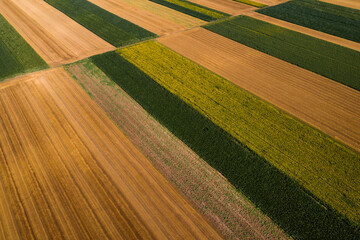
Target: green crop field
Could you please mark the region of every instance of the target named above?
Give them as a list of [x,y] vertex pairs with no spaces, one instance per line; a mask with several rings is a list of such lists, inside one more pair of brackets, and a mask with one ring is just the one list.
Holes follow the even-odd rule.
[[295,0],[267,8],[256,10],[260,13],[276,18],[313,29],[350,40],[357,42],[360,42],[360,11],[358,10],[313,0]]
[[229,16],[228,14],[220,12],[216,10],[208,8],[205,7],[185,0],[149,0],[151,1],[184,13],[203,20],[206,21],[211,21],[223,18]]
[[96,34],[114,46],[118,47],[134,43],[151,38],[156,37],[156,35],[144,29],[101,8],[85,0],[45,0],[45,1],[65,14],[83,26]]
[[11,25],[0,14],[0,80],[14,76],[20,73],[34,71],[46,68],[48,66],[45,62],[31,47]]
[[286,61],[334,80],[355,89],[360,90],[360,83],[359,79],[360,73],[360,52],[350,49],[322,40],[297,32],[259,20],[246,16],[240,16],[205,26],[204,28],[231,39],[245,45]]
[[234,1],[246,4],[252,6],[260,8],[266,7],[267,5],[254,1],[250,0],[232,0]]
[[[319,200],[281,171],[276,168],[261,156],[266,150],[271,151],[272,145],[259,154],[250,149],[248,144],[252,139],[240,141],[225,131],[226,127],[218,122],[212,115],[223,114],[227,117],[232,116],[226,124],[234,120],[234,115],[244,114],[243,118],[249,118],[248,110],[254,118],[250,123],[241,123],[238,118],[231,126],[237,125],[237,134],[246,135],[253,124],[260,125],[256,112],[260,105],[269,111],[269,117],[274,114],[284,121],[283,114],[250,94],[232,85],[221,78],[163,47],[153,42],[149,42],[119,51],[127,60],[115,53],[108,53],[90,58],[95,64],[153,116],[204,159],[213,167],[220,171],[230,182],[291,235],[306,239],[316,236],[325,239],[330,237],[345,237],[359,236],[357,228],[334,211],[327,205],[322,205]],[[201,89],[207,93],[209,99],[215,94],[219,101],[205,99],[205,106]],[[225,109],[235,103],[241,104],[241,109],[231,113],[235,106]],[[232,96],[233,92],[224,92],[224,88],[238,91],[238,95]],[[198,89],[191,92],[184,85]],[[169,85],[172,81],[177,91]],[[225,100],[226,106],[221,105]],[[294,120],[290,117],[291,125]],[[261,131],[266,132],[263,126]],[[262,143],[261,138],[256,140]],[[270,131],[269,135],[274,133]]]

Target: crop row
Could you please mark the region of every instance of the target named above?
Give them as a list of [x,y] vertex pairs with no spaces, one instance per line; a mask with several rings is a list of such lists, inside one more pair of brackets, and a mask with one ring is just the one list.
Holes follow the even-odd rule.
[[[192,62],[153,42],[149,42],[121,50],[122,57],[114,52],[92,57],[92,61],[145,109],[160,122],[191,148],[213,167],[223,174],[230,182],[291,235],[306,239],[316,236],[323,238],[352,237],[358,235],[357,228],[334,211],[328,206],[321,205],[314,196],[285,174],[273,166],[262,155],[268,156],[279,155],[280,162],[287,163],[291,169],[293,162],[289,157],[276,151],[276,146],[267,144],[261,135],[265,137],[273,137],[282,144],[291,139],[292,124],[301,130],[303,125],[248,93],[236,87],[214,74],[200,67]],[[311,140],[311,144],[317,146],[307,132],[301,132],[303,139],[297,138],[296,143],[291,142],[291,147],[297,148],[298,142]],[[339,154],[350,154],[347,150],[337,146],[334,153],[336,158]],[[315,160],[317,156],[313,156],[315,165],[324,159]],[[316,139],[322,139],[322,135],[316,132]],[[311,148],[304,151],[313,153]],[[250,149],[255,146],[256,152]],[[329,149],[325,145],[326,150],[333,151]],[[342,159],[336,159],[342,163]],[[284,136],[285,142],[281,140]],[[294,131],[299,134],[299,130]],[[280,127],[285,129],[276,129]]]
[[231,39],[240,43],[268,54],[324,76],[355,89],[360,90],[360,83],[357,76],[360,76],[360,53],[354,50],[350,49],[322,40],[294,31],[259,20],[246,16],[241,16],[204,26],[206,29]]
[[138,42],[147,39],[155,37],[156,35],[134,24],[111,13],[85,0],[45,0],[45,1],[65,14],[83,26],[96,34],[111,44],[117,47]]
[[250,0],[232,0],[234,1],[246,4],[252,6],[260,8],[266,7],[267,5],[254,1]]
[[229,16],[228,14],[220,12],[216,10],[205,7],[185,0],[149,0],[151,1],[173,9],[189,15],[203,20],[206,21],[211,21],[223,18]]
[[39,70],[47,67],[47,64],[45,62],[31,47],[12,26],[8,23],[6,19],[0,15],[0,80],[13,76],[17,74],[32,71]]
[[350,40],[357,42],[360,42],[360,11],[358,10],[313,0],[303,0],[301,1],[297,0],[295,1],[291,1],[264,9],[256,10],[260,13],[276,18],[313,29]]

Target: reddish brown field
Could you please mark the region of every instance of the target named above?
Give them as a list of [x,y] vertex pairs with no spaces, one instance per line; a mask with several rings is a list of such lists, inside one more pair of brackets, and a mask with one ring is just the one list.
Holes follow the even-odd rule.
[[360,43],[358,43],[345,39],[328,34],[318,31],[314,30],[294,24],[274,18],[255,12],[250,12],[252,13],[246,13],[245,15],[267,22],[295,31],[303,33],[314,37],[320,39],[340,45],[349,48],[353,49],[357,51],[360,51]]
[[237,191],[228,181],[168,130],[147,113],[138,103],[125,93],[122,89],[109,79],[94,65],[90,61],[69,66],[66,69],[74,76],[76,80],[89,94],[92,98],[123,131],[130,139],[176,187],[183,194],[190,200],[193,204],[213,225],[220,232],[229,239],[286,239],[285,235],[278,229],[270,219],[257,210],[251,202]]
[[190,0],[190,1],[203,6],[217,10],[226,13],[233,15],[238,15],[245,12],[253,10],[256,10],[257,8],[231,0]]
[[227,79],[304,121],[359,151],[360,147],[360,110],[359,106],[360,98],[360,92],[316,74],[263,53],[201,28],[199,28],[157,39],[159,42]]
[[75,61],[93,55],[115,49],[114,47],[60,12],[43,1],[39,0],[0,0],[0,12],[21,35],[50,66],[55,66]]
[[150,238],[163,239],[167,238],[188,239],[221,239],[216,231],[189,204],[135,147],[105,114],[69,76],[63,69],[58,68],[39,73],[28,75],[0,85],[0,169],[0,238],[5,239],[123,239]]

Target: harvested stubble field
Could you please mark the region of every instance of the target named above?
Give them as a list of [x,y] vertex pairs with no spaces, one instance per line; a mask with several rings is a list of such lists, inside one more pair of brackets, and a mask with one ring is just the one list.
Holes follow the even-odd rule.
[[232,0],[188,0],[190,1],[197,4],[205,6],[209,8],[215,9],[222,12],[233,15],[238,15],[244,12],[245,12],[257,9],[251,6],[236,2]]
[[193,30],[158,39],[157,41],[188,58],[238,85],[291,114],[357,150],[360,151],[360,128],[357,124],[360,120],[360,110],[358,106],[360,99],[359,91],[352,89],[323,77],[248,47],[204,29],[199,28]]
[[54,66],[75,61],[92,55],[116,49],[114,47],[54,8],[43,1],[39,0],[0,0],[0,12],[7,20],[33,48],[50,66]]
[[360,10],[360,1],[356,0],[322,0],[320,1],[325,2],[333,4],[340,5],[345,7],[352,8]]
[[[223,106],[219,103],[216,107],[203,105],[203,101],[198,98],[202,94],[194,93],[191,98],[187,97],[189,92],[185,92],[185,98],[177,93],[173,95],[163,84],[163,77],[167,76],[175,84],[182,81],[187,85],[192,86],[197,85],[201,88],[206,87],[203,82],[220,80],[217,76],[205,70],[193,63],[163,48],[157,52],[148,52],[146,48],[154,50],[154,43],[150,42],[121,50],[121,54],[134,61],[137,68],[115,52],[92,57],[92,61],[108,76],[112,79],[156,119],[196,152],[202,158],[227,178],[237,189],[243,193],[265,213],[291,235],[306,239],[312,236],[318,236],[323,239],[334,238],[346,238],[359,237],[356,227],[327,205],[323,205],[319,200],[287,175],[277,169],[266,161],[265,159],[225,131],[213,122],[214,118],[203,112],[210,107],[215,111]],[[234,97],[227,105],[231,103],[236,99],[247,100],[229,93],[224,97],[220,97],[221,101]],[[209,96],[218,91],[223,92],[222,86],[216,86]],[[158,53],[164,57],[164,62],[158,65],[162,60],[158,58]],[[250,113],[255,111],[252,107],[245,104]],[[161,80],[155,75],[153,71],[160,73]],[[230,114],[234,111],[228,110],[222,113]],[[183,71],[178,69],[186,70],[186,74],[178,75]],[[138,69],[144,69],[150,76]],[[182,92],[183,88],[179,86],[178,91]],[[257,125],[262,121],[258,123],[253,121],[252,124]],[[147,51],[134,52],[141,49]],[[193,82],[190,84],[186,84],[188,80]],[[200,103],[195,105],[193,101]],[[158,67],[163,68],[160,72]],[[180,76],[187,76],[188,79]],[[224,83],[221,79],[219,83]],[[261,101],[256,101],[261,105]],[[239,108],[236,112],[244,108]],[[241,129],[238,125],[237,129]]]
[[118,239],[151,238],[162,239],[168,237],[187,239],[220,238],[210,225],[187,202],[119,130],[116,126],[63,69],[57,68],[45,72],[37,73],[0,85],[0,146],[0,208],[1,238],[8,239]]
[[[179,190],[183,194],[189,198],[194,205],[223,235],[229,239],[283,239],[287,238],[271,220],[263,214],[242,194],[237,191],[225,178],[209,165],[147,112],[123,90],[111,80],[89,60],[65,67],[91,97],[124,132],[130,139]],[[129,82],[137,81],[136,77],[127,75],[119,69],[118,75],[122,76],[121,81],[117,81],[121,86],[127,77]]]

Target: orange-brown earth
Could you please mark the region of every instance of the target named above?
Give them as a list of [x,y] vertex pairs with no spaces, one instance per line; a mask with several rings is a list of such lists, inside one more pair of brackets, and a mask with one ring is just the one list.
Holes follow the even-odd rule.
[[357,9],[359,9],[360,11],[360,1],[358,0],[322,0],[320,1],[325,2],[333,4],[340,5],[346,7]]
[[360,151],[360,110],[359,106],[360,98],[360,92],[309,71],[263,53],[201,28],[198,28],[158,39],[159,42],[236,84],[319,129],[327,134]]
[[92,98],[123,131],[131,140],[154,164],[193,204],[213,225],[220,232],[226,237],[230,239],[286,239],[285,235],[274,224],[270,219],[257,210],[251,202],[237,191],[228,181],[168,130],[147,113],[141,106],[112,81],[91,62],[83,62],[65,67],[75,78],[78,83],[87,91]]
[[167,34],[180,31],[186,29],[183,25],[162,17],[150,12],[136,7],[125,2],[118,1],[114,0],[89,0],[89,1],[110,12],[133,23],[154,33],[161,36]]
[[115,49],[114,47],[54,8],[43,1],[39,0],[0,0],[0,12],[21,35],[50,66],[54,66],[75,61],[93,55]]
[[245,12],[257,9],[255,7],[237,2],[232,0],[188,0],[191,2],[210,8],[226,13],[233,15],[238,15]]
[[294,24],[278,19],[255,12],[250,12],[252,13],[246,13],[245,15],[267,22],[295,31],[303,33],[314,37],[343,46],[349,48],[356,50],[356,51],[360,51],[360,43],[355,42],[345,39],[328,34],[301,26]]
[[5,239],[119,239],[152,238],[161,239],[169,238],[186,239],[221,239],[217,232],[188,203],[135,147],[105,114],[73,80],[62,68],[58,68],[25,76],[0,85],[0,221],[1,225],[0,238]]

